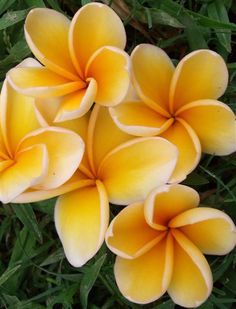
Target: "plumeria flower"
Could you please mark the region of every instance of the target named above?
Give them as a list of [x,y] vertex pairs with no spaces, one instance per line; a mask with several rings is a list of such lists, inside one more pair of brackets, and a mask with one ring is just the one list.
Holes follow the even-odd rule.
[[179,151],[179,159],[174,173],[171,182],[180,182],[196,167],[200,159],[201,152],[218,155],[228,155],[236,150],[236,128],[235,115],[227,105],[216,100],[224,93],[227,86],[228,78],[227,66],[221,56],[210,50],[201,50],[195,51],[184,57],[175,68],[166,53],[158,47],[148,44],[141,44],[134,49],[131,56],[133,85],[139,96],[139,100],[128,100],[119,106],[110,108],[111,115],[118,126],[127,133],[139,136],[153,136],[158,135],[167,139],[176,145]]
[[124,27],[121,20],[112,9],[102,3],[90,3],[81,8],[75,15],[71,21],[61,13],[47,8],[38,8],[31,10],[26,19],[25,26],[25,35],[28,45],[35,56],[44,66],[38,63],[32,67],[21,67],[15,68],[8,73],[8,80],[17,91],[29,96],[45,98],[63,96],[55,118],[57,122],[73,119],[81,116],[89,110],[94,101],[98,104],[104,106],[115,106],[123,100],[129,87],[129,57],[123,50],[126,43],[126,36]]
[[184,185],[174,184],[172,185],[165,185],[153,190],[144,201],[131,204],[122,210],[112,221],[106,234],[106,241],[109,248],[117,255],[114,269],[116,281],[121,292],[130,301],[142,304],[148,303],[158,299],[167,291],[169,295],[176,304],[185,307],[197,307],[207,299],[212,290],[212,274],[208,263],[203,254],[222,255],[229,253],[234,247],[236,243],[236,228],[229,216],[219,210],[206,207],[197,207],[199,203],[199,194],[194,190]]
[[66,129],[55,127],[42,128],[35,114],[34,100],[31,98],[18,93],[5,81],[1,92],[0,105],[0,202],[5,203],[10,202],[26,190],[30,188],[37,191],[52,189],[59,187],[71,177],[78,167],[81,161],[84,151],[84,141],[74,132]]
[[[62,242],[67,259],[75,267],[81,266],[96,254],[103,242],[109,222],[109,202],[119,205],[124,205],[144,198],[155,186],[166,184],[176,165],[178,153],[176,147],[165,139],[159,137],[135,138],[119,130],[112,120],[107,109],[96,104],[91,113],[89,112],[81,118],[61,123],[61,126],[74,130],[83,138],[86,146],[85,154],[78,170],[68,182],[55,190],[44,190],[40,191],[30,190],[17,198],[14,202],[30,202],[48,198],[60,194],[55,207],[55,222],[57,231]],[[55,118],[53,108],[48,108],[58,103],[48,105],[38,102],[36,106],[40,112],[39,120],[46,125]]]

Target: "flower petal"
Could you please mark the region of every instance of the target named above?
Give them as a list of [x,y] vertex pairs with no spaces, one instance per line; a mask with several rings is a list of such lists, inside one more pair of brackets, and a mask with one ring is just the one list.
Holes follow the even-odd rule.
[[54,189],[48,190],[39,190],[31,188],[27,190],[21,194],[11,201],[13,203],[28,203],[40,201],[52,198],[84,187],[95,185],[95,181],[91,179],[88,179],[77,170],[76,172],[67,182],[60,186]]
[[164,116],[168,116],[169,89],[172,76],[174,72],[174,67],[170,59],[165,52],[161,49],[153,45],[147,44],[141,44],[136,47],[132,53],[131,57],[133,68],[133,75],[134,85],[138,93],[143,101],[148,104],[152,108]]
[[166,291],[171,280],[173,261],[173,244],[171,235],[160,242],[146,253],[135,259],[125,259],[117,256],[114,268],[115,276],[116,281],[121,292],[126,298],[133,302],[143,304],[149,303],[161,297]]
[[111,115],[114,121],[119,128],[129,134],[140,136],[154,136],[159,134],[166,130],[173,122],[175,120],[172,118],[168,119],[147,106],[147,105],[140,101],[133,101],[131,102],[125,102],[115,107],[109,109]]
[[111,117],[107,108],[99,106],[95,104],[90,117],[88,131],[87,148],[90,164],[94,172],[96,172],[101,161],[105,156],[109,152],[120,144],[129,140],[134,137],[122,131],[116,126]]
[[107,245],[112,252],[121,257],[128,259],[136,258],[141,255],[148,251],[160,241],[165,237],[165,232],[159,232],[153,229],[146,223],[144,215],[144,207],[143,203],[136,203],[128,206],[123,209],[113,220],[110,224],[106,234],[106,241]]
[[13,156],[18,144],[23,137],[28,133],[41,127],[36,115],[35,110],[34,103],[34,99],[30,97],[25,96],[17,92],[5,81],[2,88],[0,102],[0,109],[2,130],[8,150]]
[[67,181],[71,177],[78,167],[81,161],[84,151],[84,145],[83,141],[80,136],[73,132],[62,128],[50,127],[46,128],[39,129],[25,136],[20,145],[20,149],[24,149],[27,147],[38,144],[42,144],[46,145],[48,151],[49,161],[48,174],[38,186],[37,184],[37,189],[53,189],[61,185]]
[[0,201],[3,203],[9,203],[13,199],[30,187],[31,187],[37,184],[44,178],[47,173],[48,161],[47,148],[43,145],[34,145],[36,146],[29,147],[18,153],[11,165],[0,174]]
[[229,253],[233,249],[236,244],[236,228],[233,222],[229,216],[220,210],[204,207],[199,208],[191,209],[184,212],[171,220],[170,227],[179,228],[202,252],[206,254],[210,254],[223,255]]
[[74,16],[71,23],[69,37],[69,45],[73,62],[79,71],[85,69],[87,62],[94,52],[101,47],[109,45],[124,49],[126,42],[126,36],[124,27],[118,15],[108,6],[98,3],[91,3],[82,7]]
[[150,226],[159,230],[165,230],[169,223],[169,221],[177,215],[187,210],[198,206],[200,199],[198,193],[193,189],[189,187],[182,185],[176,184],[178,185],[165,185],[157,188],[152,191],[148,196],[145,201],[144,205],[144,209],[145,217],[147,222]]
[[57,231],[63,245],[66,256],[68,260],[73,266],[78,267],[83,265],[96,254],[103,242],[105,233],[108,226],[109,218],[109,204],[107,198],[106,192],[101,182],[97,181],[96,186],[86,187],[75,191],[62,196],[58,200],[55,209],[55,222]]
[[198,136],[202,147],[202,151],[207,153],[219,155],[226,155],[230,154],[236,150],[236,117],[232,110],[225,104],[215,100],[199,100],[186,105],[178,112],[178,117],[182,118],[189,123],[194,130]]
[[136,138],[124,143],[113,150],[104,158],[99,167],[98,176],[103,182],[107,190],[110,202],[116,204],[124,205],[136,202],[144,199],[151,190],[158,186],[165,184],[169,179],[172,174],[175,167],[178,155],[176,147],[164,139],[157,137],[152,137],[148,138]]
[[174,250],[174,261],[173,272],[171,282],[168,288],[168,293],[174,302],[178,305],[185,307],[197,307],[201,304],[206,301],[211,292],[212,288],[212,276],[210,268],[205,258],[198,248],[193,245],[184,235],[184,234],[177,230],[172,230],[172,233],[175,239]]
[[173,112],[178,110],[181,106],[194,101],[202,99],[217,99],[225,92],[228,81],[228,73],[226,65],[222,57],[216,53],[210,50],[198,50],[189,54],[182,59],[177,66],[171,83],[170,94],[170,110]]
[[54,121],[57,122],[62,122],[80,117],[87,113],[93,104],[95,100],[97,92],[97,84],[95,80],[91,79],[89,83],[88,87],[68,95],[63,98],[61,102],[61,105],[58,111]]
[[[43,127],[52,126],[54,125],[54,120],[57,113],[60,107],[61,101],[62,98],[52,98],[50,99],[36,99],[35,104],[36,114],[39,121]],[[84,143],[87,143],[87,137],[88,125],[90,116],[90,112],[87,112],[84,116],[71,120],[64,121],[59,124],[60,127],[74,131],[76,133],[83,139]],[[89,171],[90,169],[87,152],[87,147],[85,147],[85,152],[82,159],[81,163],[79,167],[81,170],[82,166],[86,168],[86,172],[89,173],[88,177],[93,177]]]
[[129,62],[130,64],[129,56],[125,52],[120,49],[113,47],[106,46],[101,48],[90,58],[86,68],[86,77],[95,79],[97,83],[97,93],[95,101],[99,104],[105,106],[113,106],[119,104],[125,97],[129,89],[130,82],[129,69]]
[[31,50],[38,60],[42,63],[49,69],[60,75],[72,80],[78,79],[77,73],[72,63],[69,51],[68,40],[70,20],[60,13],[55,10],[44,8],[37,8],[32,10],[31,10],[26,19],[25,24],[25,36],[28,44]]
[[42,98],[46,98],[56,96],[62,96],[80,89],[83,89],[86,85],[83,81],[79,80],[75,81],[71,81],[51,71],[44,67],[17,67],[10,70],[7,75],[8,80],[12,87],[16,89],[19,92],[28,96],[38,97]]
[[183,181],[190,172],[193,171],[199,162],[201,154],[201,146],[198,137],[192,129],[186,122],[181,119],[177,118],[175,122],[171,127],[161,134],[162,137],[165,138],[177,146],[179,152],[179,156],[175,171],[174,172],[170,181],[170,183],[174,183]]

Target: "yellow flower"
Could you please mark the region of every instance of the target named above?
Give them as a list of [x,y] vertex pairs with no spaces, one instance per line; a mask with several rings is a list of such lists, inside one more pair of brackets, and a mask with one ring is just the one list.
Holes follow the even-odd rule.
[[221,211],[206,207],[197,207],[199,203],[199,196],[196,191],[188,187],[176,184],[178,185],[166,185],[153,190],[148,196],[145,201],[132,204],[123,209],[113,220],[107,231],[106,240],[108,247],[117,255],[114,270],[118,286],[123,295],[131,301],[143,304],[151,302],[162,296],[166,291],[175,303],[184,307],[197,307],[207,299],[212,289],[212,275],[208,263],[203,254],[209,254],[224,255],[231,251],[236,243],[236,228],[230,217]]
[[105,106],[114,106],[123,100],[129,87],[129,57],[123,50],[126,43],[126,35],[122,22],[113,10],[107,6],[100,3],[90,3],[81,8],[75,15],[71,21],[59,12],[45,8],[39,8],[31,10],[26,19],[25,26],[25,36],[29,46],[34,55],[44,66],[35,61],[32,67],[21,67],[15,68],[8,73],[8,80],[15,89],[23,94],[35,97],[47,98],[58,96],[63,96],[55,120],[58,122],[79,117],[86,113],[90,108],[94,101],[98,104]]
[[42,128],[35,114],[34,99],[21,95],[11,88],[9,84],[5,81],[2,89],[0,101],[0,202],[5,203],[10,202],[27,189],[42,190],[52,189],[59,187],[71,177],[78,167],[81,161],[84,151],[84,142],[78,135],[71,131],[62,128],[54,127]]
[[[51,197],[57,195],[61,195],[57,201],[55,209],[55,220],[56,228],[63,245],[66,256],[70,263],[77,267],[81,266],[94,256],[104,241],[105,233],[109,223],[109,202],[120,205],[124,205],[144,199],[149,192],[157,186],[165,184],[170,177],[175,167],[178,155],[176,147],[164,139],[158,137],[134,138],[118,129],[112,120],[106,107],[95,106],[91,112],[80,118],[62,123],[60,125],[75,131],[84,139],[86,147],[85,154],[78,170],[66,184],[55,190],[29,191],[21,195],[15,202],[30,202]],[[37,107],[41,114],[40,119],[46,125],[45,118],[50,123],[54,117],[54,110],[49,108],[55,104],[47,105],[43,102],[37,102]]]
[[227,68],[223,59],[213,51],[207,50],[199,50],[191,53],[182,59],[175,69],[166,53],[159,48],[148,44],[141,44],[135,48],[131,56],[133,84],[141,100],[131,100],[109,110],[116,124],[127,133],[139,136],[150,136],[159,135],[167,139],[176,145],[179,151],[179,159],[174,173],[171,182],[180,182],[194,169],[200,160],[201,150],[206,153],[218,155],[226,155],[236,151],[236,128],[235,115],[227,105],[216,100],[223,94],[227,86],[228,76]]

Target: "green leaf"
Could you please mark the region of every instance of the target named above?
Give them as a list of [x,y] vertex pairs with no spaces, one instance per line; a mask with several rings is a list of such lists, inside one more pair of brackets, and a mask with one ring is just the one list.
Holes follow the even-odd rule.
[[91,0],[81,0],[81,2],[82,6],[83,6],[93,1]]
[[138,19],[143,22],[146,23],[148,22],[149,26],[149,28],[151,28],[150,25],[152,24],[156,24],[165,25],[177,28],[184,28],[185,26],[175,18],[166,12],[160,9],[150,8],[151,9],[147,8],[145,10],[146,14],[145,14],[142,12],[137,13],[135,14]]
[[7,9],[17,0],[1,0],[0,3],[0,15],[2,15],[6,10],[7,12]]
[[32,208],[30,204],[12,204],[12,207],[16,215],[21,221],[28,230],[28,231],[32,233],[37,240],[41,243],[42,243],[42,235],[37,222],[36,217]]
[[8,280],[11,276],[15,274],[17,270],[22,266],[20,265],[15,265],[17,266],[8,269],[1,275],[0,280],[0,286]]
[[29,10],[28,9],[26,10],[22,10],[10,12],[5,13],[0,19],[0,30],[6,29],[7,28],[25,19],[26,16]]
[[[213,19],[224,23],[229,23],[229,21],[228,14],[223,2],[220,0],[215,0],[215,1],[209,4],[207,8],[208,10],[208,16]],[[216,35],[218,39],[220,44],[230,53],[231,51],[231,31],[227,29],[223,29],[220,31],[216,29],[214,29]]]
[[175,305],[172,300],[168,300],[170,301],[166,301],[161,304],[154,307],[153,309],[174,309],[175,307]]
[[26,4],[30,7],[46,7],[44,1],[42,0],[25,0]]
[[80,301],[83,309],[86,309],[87,307],[88,297],[89,293],[93,286],[96,280],[102,266],[106,258],[106,254],[104,254],[89,268],[87,270],[82,278],[80,288]]
[[208,46],[206,41],[202,33],[201,28],[197,25],[192,16],[186,13],[184,14],[182,14],[181,20],[184,25],[186,26],[185,31],[188,41],[190,49],[192,50],[203,49],[208,49]]
[[58,250],[54,252],[43,261],[40,265],[41,267],[44,266],[53,264],[58,262],[62,260],[65,256],[63,251],[61,248],[59,249]]
[[194,172],[190,174],[184,182],[185,185],[193,186],[197,186],[207,184],[209,183],[209,180],[205,177],[195,172]]

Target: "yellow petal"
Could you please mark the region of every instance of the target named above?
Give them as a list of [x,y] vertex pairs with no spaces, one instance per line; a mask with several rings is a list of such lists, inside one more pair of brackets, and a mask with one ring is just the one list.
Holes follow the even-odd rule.
[[219,210],[205,207],[201,207],[185,211],[174,218],[170,223],[170,227],[179,228],[203,253],[208,254],[212,254],[221,255],[229,253],[233,249],[236,244],[236,228],[233,222],[228,215],[223,212]]
[[191,53],[184,57],[177,66],[171,83],[170,94],[170,107],[171,111],[177,111],[182,106],[193,101],[204,99],[217,99],[225,92],[228,81],[228,73],[226,65],[222,57],[216,53],[210,50],[199,50]]
[[83,88],[87,85],[83,81],[79,80],[75,81],[71,81],[51,71],[44,67],[16,67],[9,71],[7,75],[8,80],[12,87],[23,94],[30,96],[36,97],[45,98],[56,96],[60,96],[65,95]]
[[194,130],[198,136],[202,147],[202,151],[208,153],[218,155],[227,155],[235,151],[236,151],[236,117],[232,110],[225,104],[215,100],[199,100],[186,105],[178,112],[178,117],[182,118],[187,121]]
[[28,44],[31,50],[38,60],[51,70],[58,74],[70,79],[75,80],[78,78],[77,73],[72,63],[69,51],[68,40],[70,21],[62,14],[54,10],[43,8],[37,8],[32,10],[31,10],[26,19],[25,26],[25,36]]
[[121,257],[128,259],[136,258],[141,255],[148,251],[160,241],[165,237],[165,232],[159,232],[153,229],[146,223],[144,215],[144,208],[143,203],[135,203],[126,207],[114,218],[109,227],[106,234],[106,241],[107,245],[112,252]]
[[39,190],[31,188],[32,189],[27,190],[21,194],[11,201],[13,203],[28,203],[40,201],[55,197],[75,190],[81,188],[94,185],[95,181],[91,179],[87,179],[85,178],[81,179],[78,175],[78,170],[66,183],[54,189],[48,190]]
[[120,144],[129,140],[134,137],[122,131],[116,126],[111,117],[109,113],[107,108],[98,106],[100,105],[95,105],[93,109],[90,117],[88,131],[87,148],[90,164],[95,174],[101,161],[105,156],[109,152]]
[[43,99],[39,98],[35,98],[35,110],[37,118],[41,125],[43,127],[51,125],[53,125],[56,115],[60,107],[63,97],[52,97],[54,98]]
[[157,188],[152,191],[148,196],[145,201],[144,205],[144,211],[146,220],[149,225],[159,230],[165,230],[169,223],[169,221],[177,215],[187,210],[198,206],[200,200],[197,192],[193,189],[189,187],[182,185],[176,184],[178,185],[166,185]]
[[168,288],[168,293],[174,302],[178,305],[185,307],[197,307],[201,304],[206,301],[211,292],[212,288],[212,276],[211,271],[206,259],[202,254],[184,235],[184,234],[177,230],[172,230],[175,239],[174,250],[174,261],[173,272],[170,285]]
[[115,107],[109,109],[112,117],[117,126],[122,130],[129,134],[140,136],[154,136],[159,134],[166,130],[173,122],[175,120],[172,118],[169,119],[161,115],[142,102],[138,101],[133,101],[131,102],[125,102]]
[[97,186],[87,187],[75,191],[62,196],[58,200],[55,209],[55,223],[58,234],[62,242],[67,259],[73,266],[78,267],[82,266],[84,264],[96,254],[103,242],[109,219],[109,204],[107,198],[106,192],[101,182],[97,181]]
[[186,122],[181,119],[177,118],[175,122],[171,127],[161,134],[162,137],[165,138],[177,146],[179,152],[179,156],[175,171],[174,172],[170,181],[170,183],[174,183],[183,181],[190,172],[193,171],[199,162],[201,154],[201,146],[198,138],[196,134],[190,126]]
[[153,45],[147,44],[141,44],[136,47],[132,53],[131,57],[132,61],[133,69],[133,75],[134,85],[138,93],[143,101],[148,104],[155,110],[164,116],[168,116],[169,89],[172,76],[174,72],[174,67],[170,59],[164,51],[157,47]]
[[125,259],[121,257],[117,257],[114,269],[116,281],[121,292],[126,298],[133,302],[143,304],[149,303],[158,299],[166,292],[172,275],[173,257],[173,244],[171,235],[163,240],[146,253],[135,259]]
[[25,149],[24,151],[20,151],[15,158],[11,165],[0,174],[0,201],[3,203],[8,203],[17,196],[27,189],[37,184],[44,178],[47,173],[48,163],[48,159],[47,150],[44,145],[37,145]]
[[176,147],[164,139],[157,137],[152,137],[148,138],[139,138],[133,139],[119,146],[109,153],[108,154],[101,163],[98,172],[98,176],[103,182],[107,190],[110,202],[116,204],[124,205],[142,200],[146,197],[149,192],[156,187],[165,184],[169,179],[172,174],[175,167],[178,155]]
[[119,104],[125,97],[129,89],[130,82],[129,69],[129,56],[125,52],[120,49],[114,47],[110,47],[106,46],[97,50],[90,59],[87,65],[86,72],[86,77],[95,79],[97,83],[97,93],[95,101],[99,104],[105,106],[113,106]]
[[2,172],[13,164],[13,160],[12,160],[8,158],[4,160],[4,159],[0,157],[0,172]]
[[124,27],[118,15],[109,7],[100,3],[91,3],[84,6],[76,13],[71,22],[70,31],[69,44],[73,61],[78,70],[84,70],[87,62],[94,52],[101,47],[109,45],[124,49],[126,42],[126,36]]
[[17,92],[5,81],[2,88],[0,105],[1,117],[1,123],[3,130],[3,132],[8,149],[13,156],[18,144],[23,137],[28,133],[41,127],[38,120],[36,116],[34,104],[34,99],[30,97],[27,97]]
[[62,99],[61,104],[54,121],[57,122],[62,122],[80,117],[87,113],[93,104],[95,100],[97,92],[97,84],[95,80],[91,79],[87,88],[85,88],[73,93],[66,96]]
[[27,147],[38,144],[42,144],[46,145],[48,151],[49,161],[48,173],[41,183],[37,187],[37,189],[53,189],[61,185],[67,181],[71,177],[78,167],[81,161],[84,151],[84,143],[80,136],[73,132],[62,128],[52,127],[45,128],[39,129],[27,135],[23,140],[20,145],[20,149],[24,149]]

